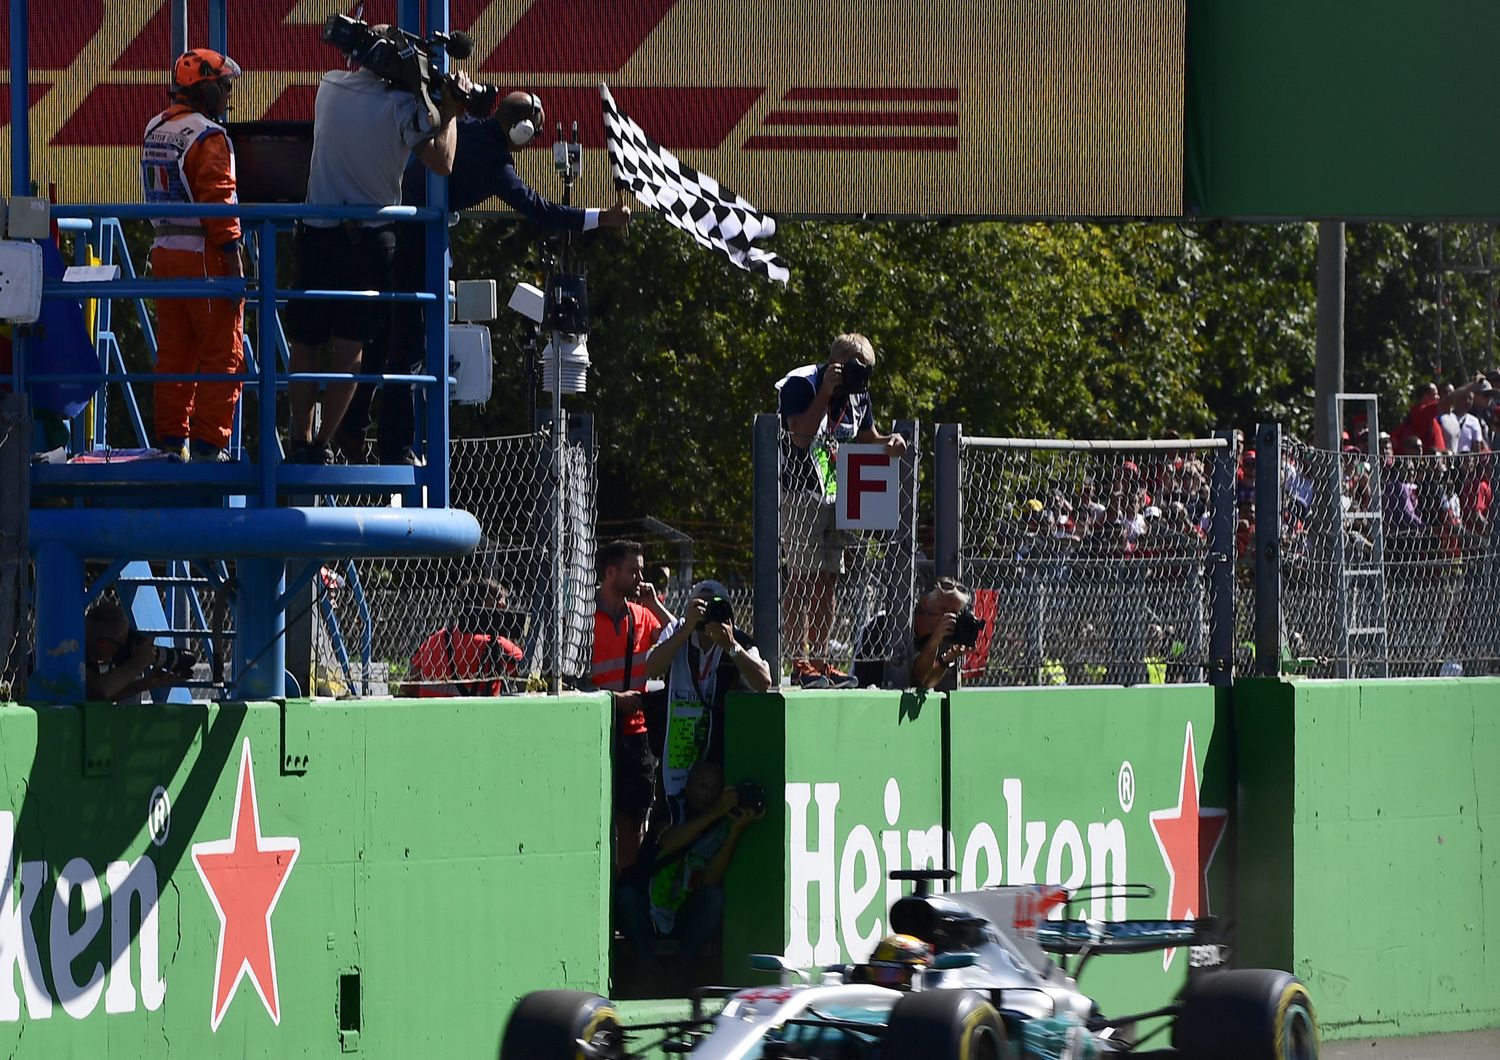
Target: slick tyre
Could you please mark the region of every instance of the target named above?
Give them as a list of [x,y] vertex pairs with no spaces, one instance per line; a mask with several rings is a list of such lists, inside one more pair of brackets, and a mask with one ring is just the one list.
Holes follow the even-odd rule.
[[1183,1008],[1173,1028],[1173,1046],[1188,1060],[1315,1060],[1319,1055],[1319,1035],[1314,1007],[1304,983],[1285,971],[1255,969],[1212,972],[1190,981],[1183,997]]
[[996,1009],[978,993],[961,990],[932,990],[906,995],[898,1001],[892,1012],[880,1053],[881,1060],[1010,1060],[1004,1028]]
[[596,994],[565,990],[535,991],[523,997],[509,1018],[500,1047],[499,1060],[585,1060],[585,1053],[579,1046],[580,1040],[595,1048],[590,1056],[605,1060],[619,1060],[625,1056],[620,1020],[611,1002]]

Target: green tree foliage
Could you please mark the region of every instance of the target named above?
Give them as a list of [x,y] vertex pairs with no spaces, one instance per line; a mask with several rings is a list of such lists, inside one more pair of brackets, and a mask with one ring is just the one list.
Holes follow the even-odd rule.
[[[782,224],[775,247],[793,269],[787,288],[740,271],[653,216],[639,214],[627,238],[595,232],[580,239],[592,308],[590,393],[567,401],[570,409],[594,414],[600,459],[600,515],[606,524],[654,514],[739,557],[749,553],[750,427],[754,414],[774,409],[776,381],[791,368],[823,358],[834,334],[855,329],[871,337],[880,356],[872,389],[883,428],[896,418],[921,420],[925,444],[936,422],[961,422],[967,434],[1078,437],[1186,436],[1273,419],[1302,434],[1311,423],[1316,305],[1316,227],[1310,224],[1016,224],[925,222],[794,222]],[[1485,369],[1489,321],[1487,279],[1451,272],[1442,363],[1438,364],[1438,230],[1432,225],[1348,226],[1346,387],[1382,394],[1382,423],[1398,422],[1413,382]],[[507,220],[483,220],[453,228],[455,276],[498,278],[504,294],[519,280],[540,281],[535,229]],[[496,399],[484,408],[455,410],[456,434],[517,433],[527,430],[523,322],[509,313],[496,323]],[[1449,262],[1478,260],[1484,235],[1450,228],[1444,246]],[[133,366],[145,367],[143,352],[131,350]]]

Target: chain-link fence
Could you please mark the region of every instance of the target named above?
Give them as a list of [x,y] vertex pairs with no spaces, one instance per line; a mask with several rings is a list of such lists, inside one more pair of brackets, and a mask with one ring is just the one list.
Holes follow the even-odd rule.
[[[774,473],[758,473],[756,507],[774,503],[778,575],[756,577],[760,593],[774,586],[778,606],[779,662],[796,684],[828,666],[835,680],[864,663],[879,665],[896,651],[893,641],[912,612],[916,562],[916,519],[920,431],[914,422],[896,425],[908,445],[903,455],[887,464],[894,479],[894,504],[885,506],[886,520],[871,518],[882,496],[891,496],[884,488],[863,490],[862,504],[846,504],[840,516],[838,468],[849,468],[852,450],[847,443],[834,452],[825,441],[821,450],[799,447],[772,415],[757,419],[757,460],[774,451]],[[863,486],[884,483],[883,471],[873,471],[875,478],[860,481]],[[869,454],[886,465],[884,453]],[[879,521],[881,528],[857,527]],[[863,489],[846,481],[845,490]]]
[[0,393],[0,703],[24,695],[27,663],[32,641],[30,598],[31,567],[28,552],[30,419],[25,396],[11,393]]
[[1286,439],[1277,465],[1261,471],[1279,476],[1279,559],[1282,670],[1313,676],[1470,676],[1500,673],[1500,522],[1494,518],[1493,491],[1500,469],[1500,457],[1489,452],[1402,456],[1320,450]]
[[[549,433],[509,437],[453,440],[450,451],[451,505],[475,515],[483,532],[477,551],[465,557],[377,560],[325,566],[314,586],[320,594],[313,641],[313,692],[320,694],[417,694],[423,691],[474,693],[545,688],[544,676],[557,672],[570,678],[588,674],[592,639],[595,504],[594,453],[591,437],[574,438],[564,447],[560,467]],[[554,536],[561,540],[560,563],[555,563]],[[561,524],[555,524],[560,496]]]
[[1229,660],[1214,661],[1209,628],[1216,601],[1224,605],[1225,622],[1231,622],[1232,579],[1227,569],[1216,596],[1214,570],[1232,558],[1231,529],[1233,453],[1228,439],[1158,442],[1063,442],[959,437],[956,574],[973,590],[973,610],[986,624],[964,666],[963,681],[970,685],[1194,683],[1228,671]]

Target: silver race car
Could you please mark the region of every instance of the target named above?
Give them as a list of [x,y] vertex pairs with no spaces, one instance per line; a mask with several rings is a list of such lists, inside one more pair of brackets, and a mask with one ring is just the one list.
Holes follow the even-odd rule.
[[[710,987],[695,993],[687,1020],[625,1026],[611,1003],[598,995],[573,991],[540,991],[524,996],[509,1019],[501,1045],[500,1060],[630,1060],[648,1055],[689,1055],[699,1060],[1074,1060],[1121,1055],[1209,1060],[1315,1060],[1320,1049],[1315,1011],[1305,986],[1287,971],[1195,969],[1179,996],[1155,1010],[1107,1018],[1078,986],[1079,973],[1093,956],[1184,947],[1213,962],[1222,951],[1212,921],[1120,921],[1048,920],[1048,914],[1086,896],[1051,886],[1009,886],[970,892],[932,893],[931,882],[953,878],[947,870],[893,871],[891,878],[916,881],[916,893],[896,901],[889,916],[893,934],[865,964],[829,967],[814,978],[767,954],[751,957],[752,968],[780,973],[780,985],[739,989]],[[1124,887],[1127,897],[1149,897],[1149,887]],[[1170,1044],[1152,1041],[1170,1029]],[[1156,1025],[1148,1034],[1137,1033],[1143,1022]],[[717,1013],[705,1007],[722,1000]]]

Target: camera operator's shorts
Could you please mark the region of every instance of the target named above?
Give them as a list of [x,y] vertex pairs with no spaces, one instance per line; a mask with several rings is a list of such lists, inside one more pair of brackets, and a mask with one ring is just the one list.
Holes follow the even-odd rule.
[[852,539],[835,525],[836,505],[831,501],[825,501],[820,494],[812,491],[801,490],[783,493],[780,506],[780,540],[788,571],[793,574],[812,573],[831,573],[836,575],[844,573],[843,552]]
[[[311,290],[393,290],[394,225],[369,226],[341,225],[326,228],[299,223],[295,238],[296,288]],[[331,337],[368,344],[379,328],[388,325],[390,318],[388,304],[369,301],[306,300],[290,299],[283,322],[288,340],[319,346]]]
[[615,811],[636,820],[645,820],[655,800],[657,760],[651,751],[648,733],[628,734],[618,731],[617,725],[613,761],[613,806]]

